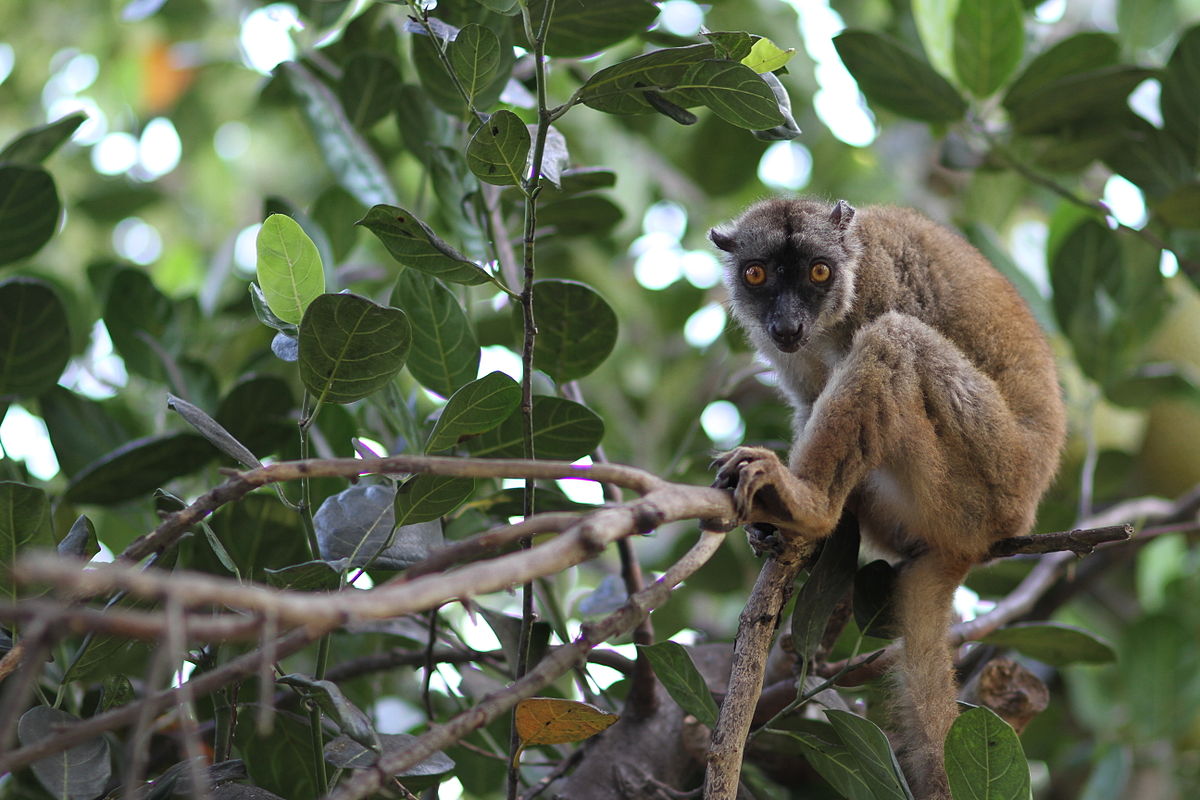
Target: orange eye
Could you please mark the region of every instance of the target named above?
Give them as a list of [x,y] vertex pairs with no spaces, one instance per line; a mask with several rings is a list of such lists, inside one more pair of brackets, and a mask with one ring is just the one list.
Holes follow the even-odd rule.
[[755,262],[747,265],[743,271],[743,278],[746,284],[750,286],[760,286],[767,280],[767,272],[764,266],[760,263]]
[[810,278],[812,282],[820,284],[828,281],[831,276],[831,269],[827,264],[819,262],[812,265],[810,269]]

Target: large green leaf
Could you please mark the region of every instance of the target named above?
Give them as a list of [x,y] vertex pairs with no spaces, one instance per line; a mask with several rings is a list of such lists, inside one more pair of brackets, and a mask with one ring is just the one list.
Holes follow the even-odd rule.
[[1112,646],[1101,638],[1083,629],[1060,623],[1043,622],[1039,623],[1020,623],[1008,626],[990,634],[981,641],[987,644],[1013,648],[1030,657],[1054,666],[1063,666],[1074,663],[1108,663],[1116,660],[1116,654]]
[[402,79],[399,69],[391,58],[371,53],[357,53],[347,61],[338,84],[337,93],[347,117],[351,124],[360,131],[366,131],[394,110],[398,101]]
[[342,186],[364,205],[370,206],[382,203],[396,203],[396,195],[385,167],[367,142],[347,118],[341,103],[331,90],[299,62],[286,61],[277,68],[288,78],[290,86],[302,102],[302,108],[321,152],[331,170]]
[[515,114],[507,110],[499,110],[479,126],[467,146],[466,157],[469,168],[481,180],[494,185],[518,185],[522,183],[531,142],[528,128]]
[[422,221],[404,209],[389,205],[376,205],[357,224],[365,227],[377,236],[394,259],[404,265],[452,282],[473,285],[492,281],[492,277],[474,262],[441,239]]
[[410,269],[401,272],[392,294],[391,304],[404,310],[412,324],[413,344],[407,364],[412,375],[425,387],[447,398],[478,375],[480,355],[479,345],[470,321],[452,292],[435,278]]
[[1190,628],[1172,613],[1159,612],[1142,616],[1121,630],[1119,661],[1123,680],[1121,685],[1128,712],[1133,742],[1150,742],[1173,739],[1187,731],[1200,703],[1200,694],[1193,688],[1195,679],[1196,639]]
[[1116,65],[1118,60],[1120,49],[1118,42],[1109,34],[1097,32],[1086,32],[1073,35],[1060,41],[1033,59],[1022,71],[1006,92],[1003,103],[1007,109],[1018,105],[1040,90],[1060,79],[1073,75]]
[[[239,713],[234,738],[254,784],[289,800],[315,800],[325,792],[318,786],[317,769],[312,757],[312,732],[307,720],[293,713],[275,709],[271,713],[272,727],[268,734],[258,732],[256,720],[258,715],[254,706],[247,706]],[[270,687],[264,687],[264,691],[270,691]]]
[[[102,794],[111,776],[111,764],[108,741],[102,736],[98,735],[68,749],[33,762],[31,769],[44,789],[54,798],[65,800],[92,800]],[[29,746],[57,736],[61,729],[81,722],[79,718],[67,712],[47,706],[37,705],[22,714],[17,725],[18,738],[22,746]]]
[[649,645],[639,645],[639,652],[649,659],[655,674],[671,696],[686,712],[696,717],[703,724],[713,728],[716,724],[718,709],[711,692],[686,649],[681,645],[671,640]]
[[[210,526],[217,544],[231,560],[244,580],[264,581],[269,570],[301,562],[311,558],[299,516],[272,494],[254,493],[235,504],[224,506],[212,516]],[[224,575],[229,573],[228,566],[222,563],[208,543],[196,541],[188,568]]]
[[82,123],[87,120],[87,114],[79,111],[63,117],[53,122],[24,131],[4,146],[0,153],[0,162],[18,163],[29,165],[39,164],[51,155],[64,143],[68,141]]
[[954,22],[961,0],[912,0],[912,15],[924,50],[931,64],[944,76],[952,76],[954,72]]
[[0,399],[36,395],[55,386],[70,357],[71,341],[66,308],[52,287],[43,281],[21,277],[0,282]]
[[452,447],[463,437],[474,436],[493,429],[509,416],[520,402],[520,387],[512,378],[501,372],[492,372],[462,387],[451,396],[438,419],[425,446],[425,453],[438,452]]
[[[537,395],[533,402],[533,441],[535,458],[572,461],[591,453],[603,438],[604,422],[587,407],[561,398]],[[474,457],[519,458],[525,456],[522,414],[518,410],[510,415],[498,427],[467,441],[467,449]]]
[[1023,95],[1019,101],[1006,101],[1014,128],[1022,134],[1050,132],[1062,126],[1085,121],[1100,124],[1129,114],[1125,99],[1139,83],[1155,75],[1153,70],[1125,65],[1117,65],[1068,75]]
[[320,255],[316,246],[297,222],[285,214],[272,214],[263,223],[257,238],[257,275],[260,286],[269,308],[279,319],[292,324],[299,324],[310,301],[325,291],[324,272]]
[[220,402],[215,415],[216,421],[255,454],[261,457],[274,452],[291,441],[297,432],[296,424],[290,417],[296,406],[291,387],[287,381],[277,376],[263,375],[252,375],[239,380]]
[[412,339],[410,323],[402,310],[378,305],[365,298],[351,294],[323,294],[312,301],[305,313],[299,329],[300,374],[302,381],[319,402],[349,403],[367,396],[382,387],[403,367]]
[[0,590],[10,601],[16,598],[16,586],[8,576],[18,552],[27,547],[35,546],[48,548],[54,545],[50,524],[50,507],[45,493],[42,489],[12,481],[0,481],[0,570],[5,576],[0,582]]
[[1193,168],[1200,167],[1200,103],[1196,103],[1196,87],[1200,85],[1200,24],[1188,29],[1178,41],[1161,79],[1161,106],[1165,130],[1182,144]]
[[826,709],[826,717],[848,751],[856,760],[861,773],[878,800],[912,800],[912,796],[902,775],[899,765],[886,736],[880,728],[868,719],[847,711]]
[[1021,7],[1018,0],[972,0],[960,3],[955,19],[954,54],[957,75],[962,84],[978,97],[986,97],[998,89],[1012,73],[1021,59],[1024,47],[1024,32]]
[[752,130],[762,130],[782,124],[785,120],[774,93],[764,80],[752,69],[738,62],[714,60],[705,60],[693,65],[686,73],[683,79],[684,88],[695,93],[705,105],[730,124]]
[[795,651],[800,658],[808,659],[814,656],[820,644],[833,611],[852,588],[856,571],[860,538],[857,526],[852,517],[844,517],[832,535],[825,540],[821,553],[808,578],[798,593],[791,625]]
[[952,725],[945,744],[945,764],[951,790],[955,800],[1027,800],[1030,796],[1030,778],[1028,765],[1019,738],[1013,729],[989,708],[977,707],[962,713]]
[[121,423],[115,410],[60,386],[56,386],[40,395],[38,401],[40,414],[44,421],[61,470],[68,477],[72,477],[89,464],[131,439],[131,432]]
[[831,724],[813,720],[789,721],[789,730],[780,732],[796,743],[808,764],[843,797],[849,800],[879,800],[866,773],[856,758],[842,742]]
[[[555,2],[545,45],[546,55],[572,57],[589,55],[641,32],[648,28],[658,16],[658,8],[647,0],[571,0],[571,2]],[[529,11],[535,30],[544,16],[546,0],[530,0]]]
[[453,42],[447,43],[447,55],[461,85],[473,102],[490,84],[501,61],[501,44],[496,34],[482,25],[471,23],[462,28]]
[[1161,43],[1178,30],[1180,17],[1175,0],[1119,0],[1117,7],[1116,32],[1128,52],[1142,52],[1150,50]]
[[36,253],[53,235],[59,220],[61,207],[54,182],[50,174],[39,166],[15,164],[0,164],[0,266]]
[[882,107],[900,115],[929,122],[952,122],[961,119],[966,110],[966,103],[953,86],[925,61],[892,39],[868,31],[848,30],[835,37],[834,42],[840,57],[868,99]]
[[[585,284],[564,280],[544,280],[534,283],[534,314],[538,332],[534,356],[534,365],[560,383],[580,378],[592,372],[607,358],[616,342],[618,330],[617,316],[608,303],[597,293]],[[521,319],[520,308],[514,308],[514,320],[519,326]]]
[[655,108],[645,98],[646,90],[652,89],[661,93],[672,102],[684,107],[702,102],[696,95],[688,97],[669,92],[680,83],[691,66],[704,60],[714,58],[716,52],[713,44],[700,44],[681,47],[665,48],[617,63],[592,75],[579,90],[579,100],[592,108],[612,114],[635,114],[652,112]]
[[143,496],[173,479],[198,469],[215,457],[217,452],[205,439],[197,434],[188,432],[147,437],[130,442],[103,456],[83,469],[72,479],[65,492],[66,499],[75,503],[92,503],[102,505],[113,505]]

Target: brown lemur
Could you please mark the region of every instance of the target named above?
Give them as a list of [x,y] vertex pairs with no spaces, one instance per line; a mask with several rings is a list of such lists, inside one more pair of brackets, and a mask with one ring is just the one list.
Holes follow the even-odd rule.
[[711,241],[724,252],[731,310],[760,354],[771,364],[794,411],[794,438],[786,468],[772,450],[742,446],[718,457],[716,485],[732,489],[740,522],[776,526],[780,535],[819,539],[831,533],[845,509],[857,516],[865,538],[903,559],[894,604],[904,644],[897,672],[900,688],[896,714],[902,764],[917,798],[949,798],[942,753],[946,734],[957,714],[952,654],[947,638],[953,595],[972,565],[983,559],[993,541],[1029,531],[1040,499],[1055,474],[1065,434],[1065,416],[1051,350],[1030,311],[1009,282],[966,240],[911,210],[778,197],[758,203],[733,222],[710,230]]

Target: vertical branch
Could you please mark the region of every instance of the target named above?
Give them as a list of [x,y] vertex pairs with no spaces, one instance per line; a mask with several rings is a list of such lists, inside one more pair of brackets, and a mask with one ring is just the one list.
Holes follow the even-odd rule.
[[[522,188],[525,196],[525,218],[523,244],[523,282],[520,297],[523,320],[521,406],[524,453],[526,458],[536,458],[534,443],[532,379],[536,328],[533,297],[535,262],[537,199],[541,189],[541,172],[546,140],[551,120],[546,98],[545,37],[554,7],[554,0],[548,0],[535,34],[528,6],[522,3],[522,19],[533,50],[538,119],[531,155],[529,175]],[[532,582],[522,585],[522,618],[514,677],[519,681],[528,671],[528,660],[534,610],[534,594]],[[519,782],[519,765],[510,761],[506,795],[511,800],[516,800]],[[534,512],[534,479],[528,478],[525,483],[523,514],[528,519]],[[510,735],[510,751],[514,758],[519,751],[519,740],[514,720]],[[527,537],[520,541],[522,549],[531,547],[531,539]]]

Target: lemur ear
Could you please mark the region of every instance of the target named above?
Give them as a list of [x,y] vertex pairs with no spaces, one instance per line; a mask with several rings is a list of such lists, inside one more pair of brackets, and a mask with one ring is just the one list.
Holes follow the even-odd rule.
[[833,226],[840,231],[847,230],[855,214],[855,209],[845,200],[839,199],[830,214],[830,221]]
[[732,252],[736,246],[736,242],[734,236],[727,234],[716,228],[712,228],[709,232],[709,237],[715,246],[726,252]]

